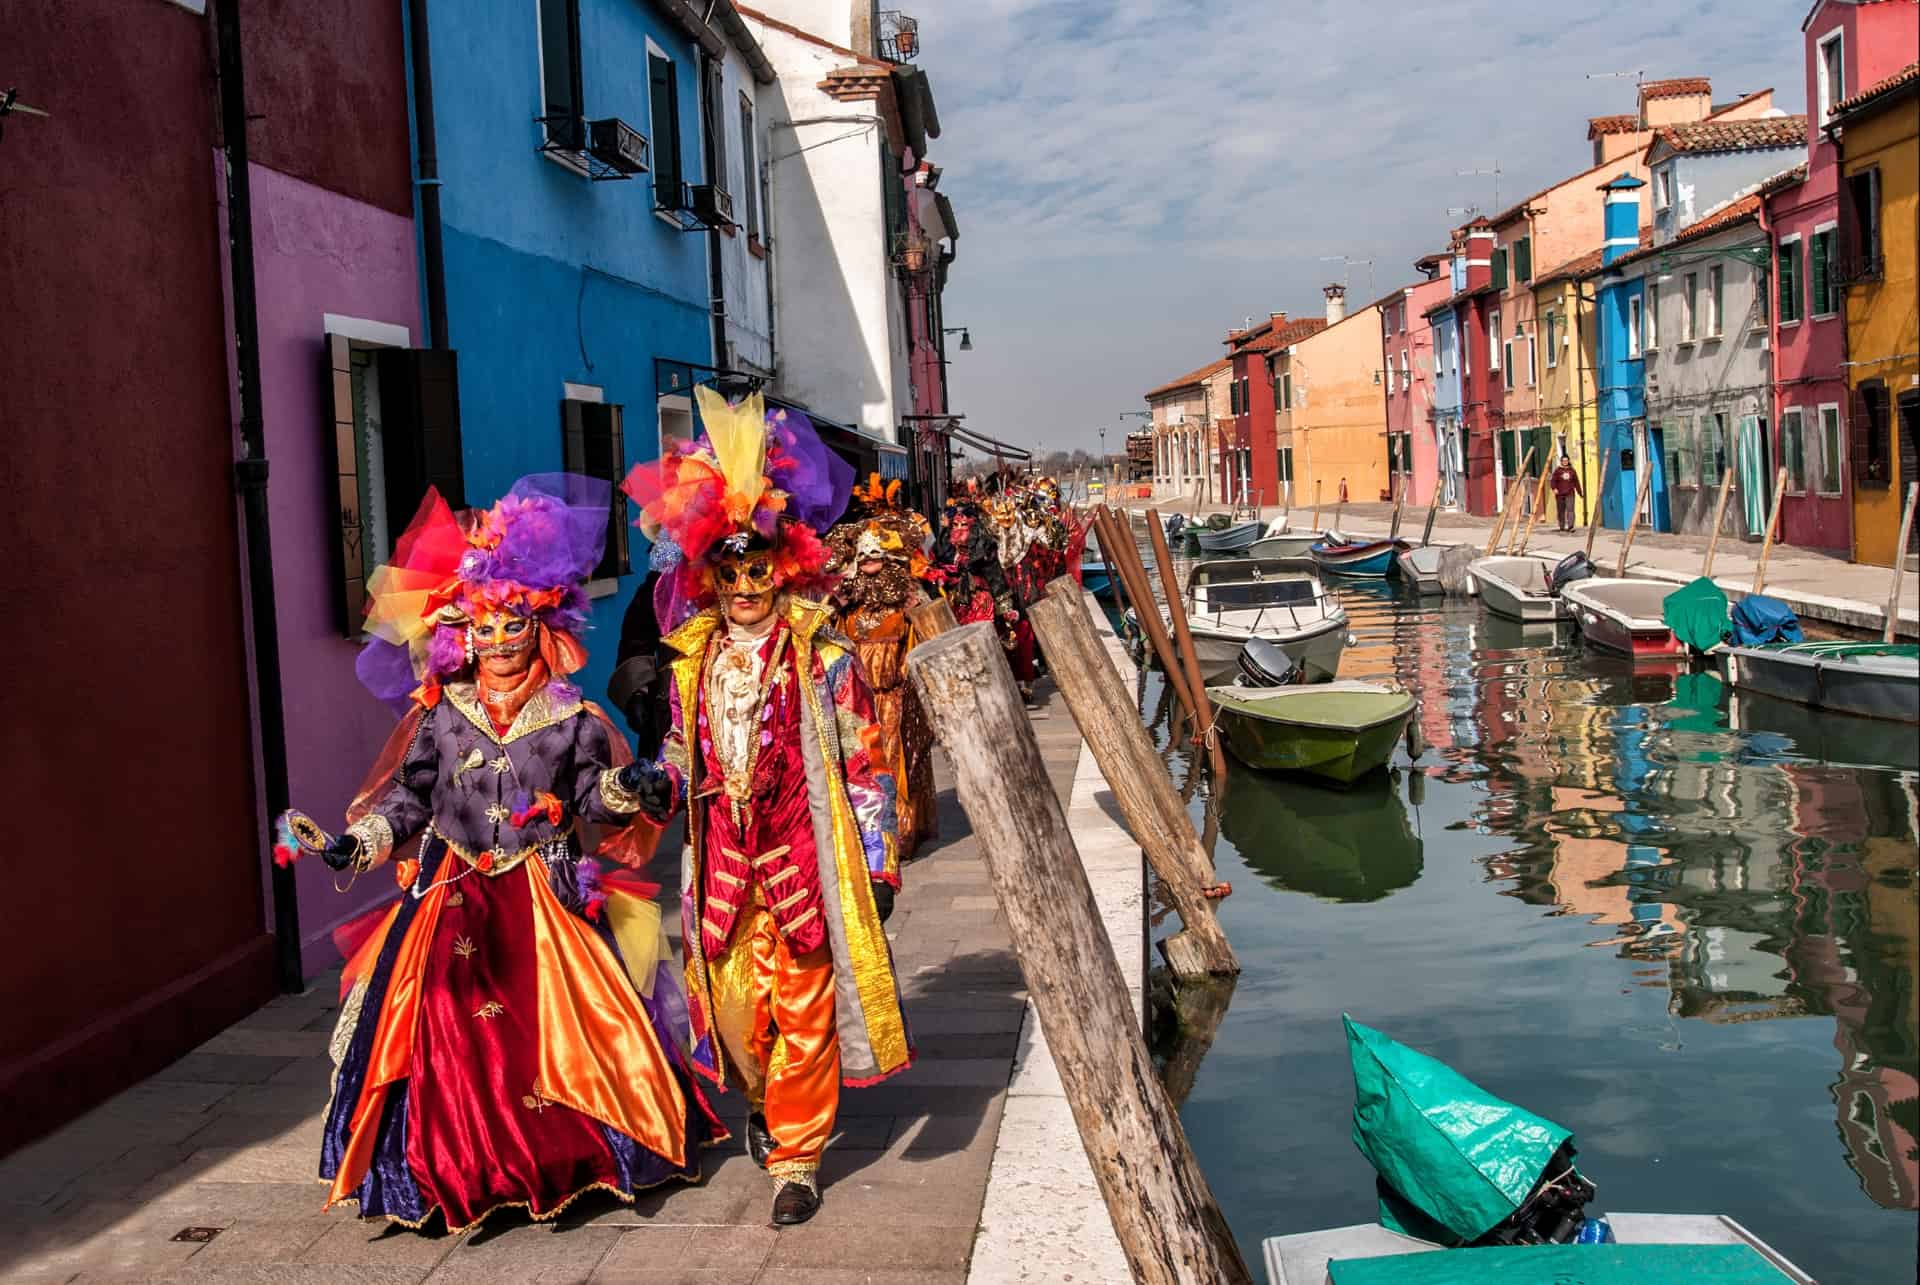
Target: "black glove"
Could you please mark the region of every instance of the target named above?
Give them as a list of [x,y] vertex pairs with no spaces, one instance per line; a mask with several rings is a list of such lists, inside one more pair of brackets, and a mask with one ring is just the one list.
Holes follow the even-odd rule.
[[347,832],[333,838],[321,854],[326,866],[335,871],[341,871],[356,866],[365,851],[360,837]]
[[641,813],[657,823],[664,823],[670,815],[672,799],[672,785],[667,773],[651,761],[637,760],[618,770],[617,777],[620,787],[639,799]]
[[879,920],[883,924],[889,919],[894,910],[896,894],[892,886],[884,882],[874,881],[871,885]]

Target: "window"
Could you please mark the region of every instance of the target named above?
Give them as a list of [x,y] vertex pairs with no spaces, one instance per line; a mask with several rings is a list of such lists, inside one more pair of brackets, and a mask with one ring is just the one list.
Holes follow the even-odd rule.
[[722,61],[715,59],[704,63],[704,90],[701,99],[703,134],[707,155],[706,182],[730,193],[732,186],[728,170],[726,150],[727,132],[724,116],[724,71]]
[[1493,251],[1491,262],[1492,286],[1496,289],[1503,289],[1507,286],[1508,250],[1504,246]]
[[1777,252],[1778,304],[1779,322],[1784,325],[1796,323],[1802,318],[1802,307],[1800,295],[1801,263],[1801,249],[1799,236],[1782,239]]
[[1500,371],[1502,363],[1502,315],[1500,310],[1496,309],[1489,313],[1489,370]]
[[1293,398],[1290,372],[1282,372],[1281,381],[1282,405],[1284,409],[1291,409],[1293,405]]
[[[326,335],[334,396],[333,414],[339,510],[329,513],[329,527],[341,545],[335,598],[336,622],[344,638],[359,638],[362,632],[368,578],[388,557],[431,486],[456,510],[465,507],[463,462],[457,398],[457,361],[455,352],[390,346],[386,338],[362,340],[339,332]],[[395,326],[392,343],[407,343],[406,332]]]
[[1412,378],[1412,369],[1407,350],[1403,348],[1400,353],[1401,369],[1401,386],[1403,391],[1411,388]]
[[1532,276],[1531,239],[1529,235],[1521,238],[1513,244],[1514,278],[1516,282],[1529,282]]
[[1699,451],[1699,483],[1703,486],[1717,486],[1727,467],[1727,450],[1726,417],[1719,412],[1699,415],[1700,434]]
[[1683,342],[1693,342],[1697,337],[1699,314],[1699,289],[1698,274],[1689,272],[1683,278],[1683,299],[1681,337]]
[[1503,347],[1503,363],[1502,367],[1503,387],[1508,390],[1514,389],[1515,383],[1515,363],[1513,357],[1513,339],[1507,339]]
[[1550,370],[1556,368],[1558,364],[1557,323],[1558,319],[1556,314],[1550,311],[1544,314],[1543,319],[1545,344],[1547,355],[1547,365]]
[[562,400],[562,465],[567,472],[608,481],[613,484],[613,501],[609,504],[607,539],[602,559],[591,575],[592,580],[611,580],[629,573],[627,505],[619,485],[626,472],[623,432],[623,409],[620,405],[570,396]]
[[1237,416],[1240,412],[1240,388],[1239,381],[1229,381],[1229,415]]
[[571,151],[585,150],[579,9],[578,0],[539,0],[538,17],[541,52],[542,123],[548,141]]
[[1803,418],[1803,412],[1798,408],[1786,408],[1781,412],[1780,427],[1780,449],[1782,462],[1788,471],[1788,489],[1797,494],[1805,492],[1807,480]]
[[1531,387],[1537,385],[1537,333],[1525,336],[1527,348],[1528,367],[1527,384]]
[[659,209],[678,209],[684,205],[682,158],[675,63],[650,42],[647,48],[651,140],[655,205]]
[[1720,337],[1723,331],[1724,281],[1724,267],[1715,265],[1708,272],[1706,328],[1704,334],[1710,338]]
[[739,97],[739,117],[743,174],[742,194],[747,235],[754,240],[759,239],[761,226],[761,189],[758,168],[757,143],[755,132],[755,117],[753,101],[743,92]]
[[1646,300],[1646,329],[1645,348],[1650,351],[1658,348],[1660,337],[1659,301],[1660,289],[1658,282],[1650,282],[1645,286]]
[[1853,392],[1852,421],[1854,482],[1857,487],[1884,489],[1890,487],[1892,470],[1891,401],[1886,383],[1878,378],[1861,383]]
[[1628,299],[1627,353],[1628,359],[1639,359],[1642,355],[1643,325],[1643,305],[1640,296],[1633,296]]
[[1811,242],[1809,271],[1811,291],[1809,305],[1813,316],[1817,318],[1831,316],[1840,310],[1840,285],[1837,272],[1836,233],[1832,226],[1815,230]]
[[1395,358],[1390,352],[1385,358],[1386,366],[1386,388],[1391,392],[1396,386],[1396,375]]
[[1846,97],[1844,65],[1844,33],[1838,29],[1819,41],[1816,71],[1818,102],[1818,124],[1823,127],[1828,123],[1833,106]]
[[1673,166],[1669,164],[1655,171],[1654,176],[1655,184],[1654,205],[1656,210],[1667,210],[1673,205]]
[[1882,273],[1880,226],[1880,174],[1878,168],[1870,168],[1846,176],[1841,192],[1842,226],[1845,232],[1842,260],[1844,280],[1857,282],[1878,279]]
[[1842,427],[1839,407],[1833,403],[1818,407],[1820,426],[1820,470],[1819,493],[1826,495],[1837,495],[1841,493],[1841,484],[1843,460]]
[[1690,488],[1696,486],[1698,477],[1695,429],[1691,423],[1668,421],[1664,435],[1669,446],[1669,476],[1671,484]]

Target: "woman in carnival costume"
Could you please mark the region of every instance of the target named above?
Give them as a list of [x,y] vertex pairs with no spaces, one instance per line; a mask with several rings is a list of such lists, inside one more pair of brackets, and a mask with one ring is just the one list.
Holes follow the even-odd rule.
[[506,1206],[549,1220],[581,1193],[603,1188],[625,1202],[650,1185],[699,1177],[699,1147],[724,1134],[686,1068],[684,1011],[649,886],[582,855],[584,825],[613,832],[600,850],[626,866],[644,863],[658,830],[637,818],[649,782],[606,717],[567,681],[586,661],[577,634],[589,612],[582,584],[601,556],[611,487],[585,478],[550,474],[523,479],[490,510],[456,514],[431,490],[392,560],[372,577],[361,680],[406,713],[335,837],[296,811],[282,818],[279,860],[314,851],[336,870],[361,874],[392,860],[402,897],[363,921],[342,978],[343,1007],[331,1046],[336,1070],[322,1138],[321,1178],[332,1183],[327,1202],[357,1201],[361,1213],[419,1227],[437,1210],[455,1232]]
[[694,1066],[717,1083],[733,1083],[748,1099],[747,1149],[774,1179],[773,1224],[806,1222],[819,1208],[818,1166],[836,1119],[840,1089],[875,1083],[907,1068],[914,1057],[884,929],[899,883],[893,782],[886,770],[872,696],[849,644],[829,629],[827,548],[818,537],[844,510],[852,470],[825,449],[802,416],[766,415],[758,395],[733,408],[705,387],[695,389],[706,436],[677,454],[635,469],[626,482],[649,538],[674,545],[681,561],[661,583],[659,616],[675,658],[670,667],[671,730],[650,776],[669,805],[687,807],[688,842],[683,854],[682,905]]
[[929,572],[926,549],[932,538],[925,517],[899,505],[900,481],[884,482],[874,473],[865,487],[854,490],[859,518],[834,527],[828,537],[833,569],[843,574],[834,596],[840,632],[852,642],[864,675],[873,690],[877,719],[882,731],[881,759],[895,780],[899,857],[907,860],[935,830],[932,728],[906,674],[905,656],[919,640],[906,612],[928,600],[921,583]]

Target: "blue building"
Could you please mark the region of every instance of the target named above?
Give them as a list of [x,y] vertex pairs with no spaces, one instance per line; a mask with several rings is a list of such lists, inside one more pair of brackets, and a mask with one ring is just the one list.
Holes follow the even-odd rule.
[[1447,299],[1426,313],[1432,330],[1433,390],[1432,414],[1437,456],[1436,484],[1441,503],[1447,508],[1464,508],[1466,501],[1464,482],[1464,435],[1462,378],[1463,349],[1456,300],[1465,287],[1464,255],[1456,253],[1450,257],[1447,268],[1451,289]]
[[1598,435],[1602,476],[1601,521],[1610,528],[1623,529],[1633,509],[1643,470],[1649,471],[1647,521],[1654,530],[1671,530],[1667,509],[1661,429],[1646,424],[1643,345],[1645,331],[1641,277],[1616,271],[1611,266],[1640,247],[1640,195],[1645,183],[1625,172],[1605,185],[1604,240],[1601,270],[1592,279],[1596,301],[1596,384]]
[[[659,456],[662,437],[690,432],[691,414],[663,426],[659,385],[724,363],[724,318],[711,299],[709,229],[729,222],[725,194],[704,185],[711,122],[703,119],[703,86],[718,84],[728,40],[752,41],[729,4],[727,34],[678,20],[650,0],[428,0],[428,36],[410,31],[425,307],[435,347],[452,349],[440,371],[458,394],[425,472],[469,503],[488,503],[524,474],[564,470],[620,480],[633,464]],[[631,505],[615,492],[607,557],[592,586],[591,664],[578,680],[590,698],[602,693],[612,667],[622,614],[645,573],[645,543],[630,525]]]

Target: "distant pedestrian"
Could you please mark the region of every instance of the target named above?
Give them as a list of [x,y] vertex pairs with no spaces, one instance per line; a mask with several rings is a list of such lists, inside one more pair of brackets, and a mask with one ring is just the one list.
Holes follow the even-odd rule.
[[1558,527],[1561,532],[1571,532],[1574,528],[1574,497],[1578,495],[1584,498],[1584,487],[1578,474],[1572,467],[1568,456],[1563,453],[1550,477],[1550,485],[1556,499]]

